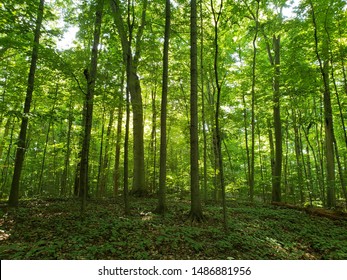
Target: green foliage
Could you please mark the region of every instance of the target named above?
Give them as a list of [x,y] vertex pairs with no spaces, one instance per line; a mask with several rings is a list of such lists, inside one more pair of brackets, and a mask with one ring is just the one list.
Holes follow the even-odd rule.
[[155,202],[150,199],[132,201],[131,217],[122,217],[122,205],[109,200],[91,201],[88,206],[85,220],[81,221],[78,215],[79,202],[72,200],[29,200],[21,204],[19,209],[12,212],[2,211],[1,237],[8,236],[2,240],[0,247],[0,259],[231,259],[347,259],[347,241],[345,237],[345,231],[347,224],[346,220],[334,221],[325,218],[313,217],[295,210],[281,209],[261,205],[253,206],[229,204],[229,223],[227,232],[221,227],[222,215],[221,206],[206,206],[207,222],[202,225],[191,225],[187,219],[189,208],[185,202],[168,203],[172,210],[164,219],[149,212]]

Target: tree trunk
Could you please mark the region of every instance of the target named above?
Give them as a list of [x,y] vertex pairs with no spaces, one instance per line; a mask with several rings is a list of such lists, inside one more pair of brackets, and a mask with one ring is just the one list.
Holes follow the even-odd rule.
[[85,116],[84,131],[82,149],[81,157],[80,176],[79,194],[82,199],[82,206],[81,210],[82,214],[84,213],[85,205],[88,194],[88,190],[89,182],[88,178],[89,158],[89,149],[90,145],[92,124],[93,112],[93,103],[95,87],[97,72],[98,50],[99,42],[100,41],[101,25],[103,13],[104,0],[98,0],[96,12],[95,21],[93,44],[91,55],[90,69],[85,69],[84,73],[87,83],[86,101],[85,99],[86,107]]
[[72,96],[70,96],[69,114],[68,119],[68,127],[66,139],[66,150],[64,162],[64,168],[62,173],[61,182],[61,187],[60,194],[62,197],[66,196],[67,192],[67,188],[69,180],[68,177],[69,171],[69,167],[71,151],[71,133],[73,121],[72,104]]
[[44,4],[44,0],[40,0],[37,16],[36,23],[34,38],[34,42],[32,51],[31,64],[28,78],[27,89],[22,120],[18,141],[16,153],[15,163],[10,195],[8,200],[9,206],[16,207],[18,206],[19,196],[19,185],[24,159],[26,148],[26,139],[30,108],[34,89],[35,76],[36,68],[38,57],[39,45],[39,41],[41,33],[41,28],[43,17]]
[[102,196],[106,194],[106,189],[108,180],[108,173],[110,145],[110,141],[113,123],[114,121],[114,108],[110,109],[109,122],[107,128],[106,134],[105,149],[102,163],[103,162],[101,171],[100,184],[99,188]]
[[244,127],[245,132],[244,139],[245,137],[246,154],[247,170],[246,175],[247,185],[250,187],[249,192],[249,196],[251,201],[252,201],[251,197],[253,194],[251,195],[251,184],[250,186],[251,178],[251,164],[250,153],[248,137],[248,131],[247,112],[247,106],[245,98],[245,94],[243,92],[242,96],[243,106],[244,107],[243,111]]
[[255,154],[255,101],[255,96],[256,74],[256,65],[257,51],[256,42],[258,37],[259,25],[259,13],[260,1],[257,1],[257,4],[255,13],[252,11],[246,1],[244,2],[248,9],[254,21],[255,25],[255,32],[252,43],[253,48],[252,67],[252,75],[251,98],[251,151],[250,160],[249,177],[248,181],[250,190],[249,191],[250,197],[250,201],[253,202],[254,198],[254,176]]
[[101,197],[104,196],[104,189],[101,188],[101,178],[104,167],[103,164],[103,155],[104,143],[105,125],[105,106],[103,107],[102,120],[102,124],[100,141],[99,158],[98,170],[97,179],[96,195],[97,197]]
[[302,142],[299,135],[299,129],[295,110],[293,110],[293,116],[294,136],[295,151],[296,161],[297,173],[298,183],[298,187],[300,194],[300,199],[301,205],[303,205],[305,200],[303,190],[303,176],[302,172],[303,170],[301,158],[302,148],[301,142],[302,144]]
[[218,58],[219,58],[218,27],[219,22],[222,11],[223,5],[223,1],[220,2],[219,13],[215,11],[212,0],[211,0],[211,4],[214,21],[214,45],[215,49],[214,60],[214,69],[215,79],[217,91],[217,99],[215,113],[215,121],[216,139],[217,153],[219,172],[219,176],[218,176],[220,188],[222,195],[223,220],[224,229],[227,230],[227,223],[226,202],[225,188],[224,175],[224,171],[222,149],[222,145],[220,123],[219,119],[220,117],[221,91],[222,87],[221,83],[219,79]]
[[[130,94],[133,112],[133,140],[134,165],[133,188],[133,193],[139,196],[143,196],[147,194],[147,191],[145,187],[145,173],[144,150],[144,131],[143,110],[141,90],[140,82],[137,73],[138,62],[140,57],[142,36],[145,25],[145,20],[148,0],[143,1],[141,22],[136,35],[135,48],[132,47],[133,35],[133,24],[128,10],[127,30],[125,27],[122,17],[122,12],[120,2],[119,0],[111,0],[111,7],[114,14],[114,21],[118,31],[121,41],[124,65],[126,66],[127,78],[127,88]],[[133,48],[135,53],[133,56]]]
[[153,193],[153,192],[157,192],[157,184],[156,186],[157,175],[157,131],[156,133],[157,127],[157,114],[156,97],[157,95],[156,90],[156,86],[155,84],[155,89],[151,91],[152,103],[152,126],[151,137],[150,146],[151,156],[149,156],[149,161],[151,161],[153,172],[150,177],[151,181],[148,185],[150,186],[149,191]]
[[206,117],[205,106],[205,102],[204,81],[205,83],[204,74],[204,49],[203,51],[204,43],[204,35],[203,20],[203,16],[202,1],[200,1],[200,31],[201,33],[200,38],[201,38],[200,43],[200,72],[201,78],[200,76],[201,84],[201,106],[202,122],[203,144],[203,194],[204,200],[206,203],[207,199],[207,144]]
[[190,216],[192,221],[202,221],[204,217],[203,216],[200,198],[199,179],[199,169],[198,162],[199,158],[198,143],[198,108],[197,88],[198,84],[197,61],[197,7],[196,0],[191,0],[190,42],[190,63],[191,61],[190,69],[191,85],[190,94],[190,150],[191,192],[191,207]]
[[280,36],[275,37],[277,36],[273,35],[274,59],[274,77],[273,86],[274,92],[273,99],[274,105],[273,109],[273,113],[275,136],[275,158],[273,179],[272,186],[272,202],[281,202],[281,183],[282,161],[282,130],[280,108]]
[[161,114],[161,125],[160,129],[161,133],[160,138],[160,160],[159,183],[159,198],[158,205],[156,211],[157,213],[164,214],[167,208],[166,201],[166,172],[167,150],[167,105],[168,83],[168,64],[169,60],[168,57],[169,49],[170,27],[170,19],[171,13],[170,4],[170,0],[166,0],[165,13],[166,20],[165,21],[164,51],[163,52],[163,64],[162,87]]
[[271,174],[271,178],[275,177],[274,176],[275,157],[275,152],[274,143],[272,127],[271,122],[272,121],[268,120],[268,129],[269,137],[270,155],[270,160]]
[[128,154],[129,152],[129,121],[130,117],[129,92],[127,88],[126,93],[126,121],[125,128],[124,149],[124,175],[123,188],[124,208],[125,215],[129,215],[130,213],[129,200],[128,196],[129,192],[129,186],[128,182],[129,172],[129,168],[128,164],[129,158]]
[[[114,189],[113,193],[115,198],[117,198],[120,184],[120,153],[121,147],[122,129],[123,109],[123,104],[122,98],[124,97],[121,97],[121,103],[118,108],[117,125],[116,148],[115,154],[114,171]],[[123,95],[124,81],[124,76],[123,74],[122,83],[122,88],[121,92]]]

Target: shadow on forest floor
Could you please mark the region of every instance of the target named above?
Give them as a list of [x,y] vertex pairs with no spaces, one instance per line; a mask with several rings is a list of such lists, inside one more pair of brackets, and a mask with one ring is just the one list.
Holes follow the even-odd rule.
[[18,209],[7,211],[5,207],[0,209],[0,259],[175,259],[266,259],[347,259],[347,220],[335,220],[309,215],[305,212],[268,205],[255,205],[231,203],[228,208],[228,232],[223,231],[222,210],[220,206],[206,205],[203,210],[207,218],[204,223],[191,225],[187,217],[190,207],[189,202],[175,201],[168,204],[170,212],[164,218],[151,213],[157,203],[156,199],[131,198],[131,216],[124,217],[121,200],[116,202],[109,200],[90,201],[87,205],[86,218],[82,221],[79,216],[80,202],[75,200],[32,200],[22,201]]

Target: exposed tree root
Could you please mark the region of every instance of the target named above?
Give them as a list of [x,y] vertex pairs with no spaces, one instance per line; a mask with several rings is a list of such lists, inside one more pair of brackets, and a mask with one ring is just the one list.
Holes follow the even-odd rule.
[[201,223],[205,221],[206,219],[206,218],[203,214],[202,212],[195,212],[191,211],[188,216],[188,217],[191,221],[191,223],[198,222],[196,223]]

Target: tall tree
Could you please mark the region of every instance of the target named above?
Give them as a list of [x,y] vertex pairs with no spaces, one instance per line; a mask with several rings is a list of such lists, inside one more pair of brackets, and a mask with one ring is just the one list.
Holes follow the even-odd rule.
[[162,87],[161,113],[161,117],[160,132],[161,130],[160,139],[160,160],[159,183],[159,198],[158,205],[156,211],[158,213],[164,214],[167,208],[166,203],[166,175],[167,153],[167,147],[166,149],[167,141],[167,106],[168,84],[168,75],[169,49],[170,27],[171,12],[170,5],[170,0],[166,0],[165,9],[165,32],[164,39],[163,62]]
[[140,21],[136,36],[134,36],[135,14],[134,5],[128,1],[127,6],[127,19],[125,24],[123,20],[123,10],[121,1],[117,0],[110,0],[111,5],[114,17],[114,21],[121,41],[123,55],[123,59],[127,75],[127,86],[130,94],[133,113],[133,144],[134,160],[133,193],[140,196],[144,196],[147,192],[145,188],[145,173],[144,150],[144,132],[143,109],[140,81],[138,75],[138,65],[141,53],[142,36],[145,26],[146,13],[148,0],[143,1],[141,18]]
[[130,108],[129,91],[127,87],[126,92],[126,111],[125,128],[124,149],[124,174],[123,187],[124,209],[125,215],[128,215],[130,212],[129,202],[128,195],[129,191],[128,190],[129,183],[128,185],[129,169],[129,163],[128,165],[129,159],[129,151],[128,147],[129,143],[129,130],[130,112]]
[[35,74],[37,66],[38,55],[39,49],[39,44],[41,32],[41,27],[43,19],[44,5],[44,0],[40,0],[38,8],[35,31],[34,34],[34,41],[32,51],[31,62],[27,85],[27,89],[23,112],[22,119],[18,141],[16,153],[15,163],[13,177],[12,181],[11,190],[8,202],[10,206],[17,207],[19,198],[19,186],[20,180],[24,159],[26,148],[26,140],[30,109],[31,105],[34,88],[35,78]]
[[190,31],[190,76],[191,80],[190,85],[190,156],[191,182],[191,205],[190,216],[192,220],[201,221],[204,219],[201,203],[200,197],[199,182],[199,169],[198,162],[199,158],[198,135],[198,89],[197,91],[198,83],[197,51],[197,5],[196,0],[191,0],[191,8]]
[[273,68],[273,121],[275,141],[274,142],[274,155],[273,159],[272,180],[272,201],[277,202],[281,202],[281,183],[282,161],[282,129],[280,109],[280,39],[280,35],[273,35],[272,41],[272,45],[273,53],[271,50],[270,44],[267,39],[266,44],[270,63]]
[[273,97],[274,106],[273,104],[273,115],[275,135],[275,161],[273,178],[272,193],[272,200],[277,202],[281,201],[281,184],[282,162],[282,126],[281,122],[280,88],[280,35],[274,35],[273,39],[274,59],[272,60],[272,64],[274,68],[273,89],[274,92]]
[[114,167],[114,172],[113,177],[114,181],[113,188],[113,192],[115,199],[118,195],[118,191],[120,186],[120,158],[121,146],[122,130],[123,108],[124,104],[123,106],[124,83],[125,75],[124,71],[122,71],[121,81],[121,85],[119,103],[117,119],[117,123],[116,142],[115,154]]
[[90,65],[89,69],[85,69],[84,73],[87,83],[87,90],[85,98],[84,124],[84,128],[82,148],[81,156],[79,193],[82,198],[82,214],[84,211],[85,205],[88,192],[88,181],[89,151],[90,145],[92,124],[93,114],[93,103],[97,73],[98,49],[100,39],[102,19],[103,14],[104,0],[98,0],[97,3],[95,18],[94,34]]
[[220,187],[222,195],[223,216],[224,224],[224,228],[227,229],[226,201],[225,192],[224,169],[223,162],[221,134],[220,123],[219,119],[220,117],[221,97],[222,83],[219,76],[219,66],[218,62],[219,58],[219,24],[222,13],[223,5],[223,1],[224,0],[220,1],[219,9],[217,12],[212,0],[211,1],[211,5],[214,22],[214,46],[215,50],[214,57],[214,70],[215,80],[217,91],[217,100],[215,110],[215,123],[216,145],[216,149],[217,153],[216,154],[218,162],[218,180],[219,180],[218,184]]
[[255,25],[255,29],[252,43],[253,48],[252,67],[252,74],[251,97],[251,154],[249,162],[250,166],[249,167],[249,179],[248,181],[250,189],[249,191],[250,197],[250,201],[253,202],[254,198],[254,182],[255,178],[254,174],[255,156],[255,103],[256,77],[257,42],[259,29],[259,18],[260,0],[256,0],[256,6],[255,13],[249,6],[245,0],[244,2],[248,10]]
[[315,8],[313,4],[312,0],[310,0],[309,3],[311,11],[312,21],[314,32],[315,51],[317,59],[319,63],[319,67],[323,83],[324,88],[323,93],[324,115],[325,139],[326,172],[327,176],[326,178],[327,182],[327,208],[334,208],[336,205],[335,182],[335,172],[334,149],[334,136],[333,117],[332,112],[331,97],[329,73],[330,66],[329,65],[329,48],[328,39],[325,35],[322,43],[322,50],[320,54],[319,47],[320,43],[319,41],[318,28]]

